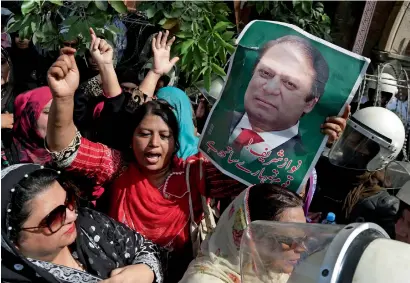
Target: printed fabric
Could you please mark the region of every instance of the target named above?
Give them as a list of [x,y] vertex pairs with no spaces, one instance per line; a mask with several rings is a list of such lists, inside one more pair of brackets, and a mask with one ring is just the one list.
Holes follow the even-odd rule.
[[109,278],[111,271],[115,269],[135,264],[147,264],[155,274],[155,282],[159,283],[163,282],[163,276],[161,254],[158,246],[126,226],[99,212],[86,208],[79,208],[76,224],[77,230],[77,237],[75,241],[69,248],[74,258],[83,265],[85,272],[32,259],[25,258],[15,247],[8,237],[7,228],[8,224],[7,215],[13,187],[26,174],[40,169],[40,165],[28,164],[19,164],[8,167],[2,175],[2,248],[2,282],[95,282],[99,280]]
[[[168,177],[164,185],[159,188],[152,186],[146,177],[135,163],[127,164],[124,160],[120,152],[98,143],[94,143],[84,138],[78,139],[78,134],[69,148],[78,148],[74,151],[66,150],[51,153],[55,162],[69,172],[85,177],[92,182],[94,186],[100,188],[110,183],[110,216],[144,235],[155,243],[175,250],[179,250],[190,241],[189,223],[190,217],[189,196],[186,184],[186,174],[185,169],[187,162],[192,162],[189,176],[191,188],[192,205],[196,224],[200,221],[203,211],[201,195],[216,198],[221,198],[227,196],[234,196],[246,188],[245,186],[221,173],[208,161],[199,154],[192,157],[186,162],[176,157],[173,161],[173,171]],[[199,166],[201,158],[204,166]]]
[[202,244],[201,251],[197,258],[190,264],[183,278],[180,283],[198,282],[201,283],[209,282],[228,283],[236,283],[240,282],[240,260],[239,256],[240,244],[243,232],[251,221],[250,220],[248,205],[249,187],[239,195],[228,207],[222,215],[213,234],[206,240]]

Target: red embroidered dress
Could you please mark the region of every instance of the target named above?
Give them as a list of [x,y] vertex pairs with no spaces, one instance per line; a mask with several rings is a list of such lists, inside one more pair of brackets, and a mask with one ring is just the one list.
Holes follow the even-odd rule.
[[189,224],[190,220],[189,201],[189,193],[187,188],[186,163],[190,163],[189,181],[195,220],[198,224],[202,216],[201,194],[208,197],[218,198],[237,195],[246,187],[223,174],[199,154],[191,157],[186,161],[177,158],[173,160],[172,172],[168,177],[164,185],[159,188],[153,187],[139,169],[136,163],[126,164],[122,158],[120,152],[98,143],[94,143],[81,137],[79,132],[70,146],[62,152],[52,154],[55,161],[67,170],[86,177],[91,180],[95,186],[93,194],[97,197],[103,193],[102,186],[110,184],[106,189],[110,190],[110,203],[109,216],[125,224],[144,235],[145,237],[162,246],[171,247],[177,250],[183,247],[190,239]]

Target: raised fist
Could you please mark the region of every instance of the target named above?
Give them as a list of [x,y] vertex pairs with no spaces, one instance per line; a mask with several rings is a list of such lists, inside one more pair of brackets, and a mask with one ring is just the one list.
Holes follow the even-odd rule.
[[66,47],[61,49],[60,53],[61,53],[60,57],[57,60],[51,67],[48,72],[48,83],[54,98],[60,98],[73,96],[79,84],[79,72],[76,63],[75,58],[75,54],[76,50],[70,47]]

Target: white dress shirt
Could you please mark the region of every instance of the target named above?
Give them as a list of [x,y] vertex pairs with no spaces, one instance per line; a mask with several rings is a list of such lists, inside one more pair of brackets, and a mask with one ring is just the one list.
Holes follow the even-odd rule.
[[[255,143],[248,146],[244,146],[241,151],[240,156],[240,160],[249,163],[255,161],[259,156],[254,154],[257,153],[261,155],[265,152],[265,154],[288,141],[294,137],[298,134],[299,120],[295,125],[287,129],[280,131],[264,132],[260,132],[256,133],[265,141],[259,143]],[[249,121],[247,114],[245,113],[241,120],[235,128],[229,139],[229,144],[232,144],[242,131],[242,129],[247,129],[252,130],[252,127]]]

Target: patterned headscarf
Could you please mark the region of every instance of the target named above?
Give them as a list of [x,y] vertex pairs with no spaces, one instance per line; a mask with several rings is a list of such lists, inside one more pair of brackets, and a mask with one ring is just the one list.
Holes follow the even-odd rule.
[[16,145],[19,156],[19,161],[22,163],[30,163],[45,164],[51,161],[51,157],[44,147],[44,140],[37,131],[37,122],[44,108],[52,99],[51,91],[49,87],[41,87],[17,96],[14,103],[14,115],[13,138],[14,144]]

